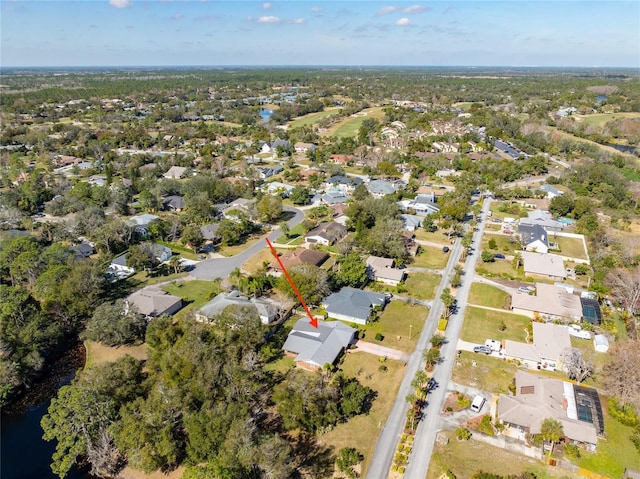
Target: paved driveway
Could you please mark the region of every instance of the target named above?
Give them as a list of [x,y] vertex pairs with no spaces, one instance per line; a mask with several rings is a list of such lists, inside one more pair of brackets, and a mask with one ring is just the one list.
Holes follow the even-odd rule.
[[356,352],[360,351],[369,353],[374,354],[378,356],[383,356],[388,358],[398,360],[407,363],[410,358],[410,354],[405,352],[390,348],[380,345],[360,340],[355,343],[357,349],[348,351],[352,352]]

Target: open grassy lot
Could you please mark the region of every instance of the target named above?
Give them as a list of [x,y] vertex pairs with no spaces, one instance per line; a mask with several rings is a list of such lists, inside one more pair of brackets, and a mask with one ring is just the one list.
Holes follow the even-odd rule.
[[[486,339],[494,339],[499,340],[508,339],[516,341],[524,342],[526,338],[525,329],[531,321],[528,317],[507,312],[501,312],[469,306],[466,311],[461,333],[461,339],[471,342],[484,344]],[[499,330],[503,322],[506,327],[503,332]]]
[[586,253],[582,239],[578,238],[564,237],[559,236],[550,238],[550,241],[557,243],[560,249],[560,252],[553,252],[564,256],[581,259],[588,259],[587,251]]
[[[488,233],[488,234],[483,235],[481,246],[481,251],[486,250],[490,251],[494,253],[503,253],[514,254],[515,251],[521,249],[521,246],[519,242],[512,242],[509,235],[505,235],[501,233],[495,234]],[[489,249],[489,242],[493,239],[496,243],[496,249]]]
[[404,284],[407,290],[407,294],[416,298],[426,300],[434,299],[437,288],[441,280],[441,276],[437,274],[433,273],[414,272],[409,275]]
[[416,239],[425,241],[429,241],[441,244],[444,246],[450,246],[451,242],[445,234],[444,230],[440,229],[432,233],[420,228],[414,231],[415,237]]
[[449,470],[458,478],[469,478],[479,471],[496,474],[503,476],[511,475],[518,476],[525,472],[533,473],[537,479],[548,479],[558,477],[574,479],[580,476],[567,470],[545,465],[542,461],[526,457],[476,440],[458,441],[453,432],[442,432],[450,440],[446,445],[436,442],[428,472],[427,479],[437,479]]
[[[260,251],[255,255],[244,263],[242,264],[241,269],[244,272],[251,275],[256,273],[263,268],[264,262],[270,263],[273,258],[273,254],[271,253],[270,249],[265,249]],[[284,249],[277,249],[278,252],[283,253],[287,250]]]
[[468,303],[471,304],[496,308],[504,308],[509,294],[506,292],[496,287],[490,285],[478,283],[472,283]]
[[[371,342],[378,343],[374,340],[376,333],[380,333],[384,338],[380,344],[384,346],[407,352],[413,352],[417,341],[429,311],[425,306],[405,303],[401,301],[393,301],[386,306],[384,311],[377,320],[359,328],[366,331],[365,340]],[[408,337],[411,332],[411,338]]]
[[640,455],[634,446],[630,439],[633,433],[633,428],[622,424],[611,418],[608,412],[608,399],[600,395],[604,417],[606,439],[597,441],[597,453],[581,452],[581,457],[575,463],[585,469],[613,478],[622,477],[625,468],[640,470]]
[[[479,274],[489,277],[501,276],[502,277],[516,279],[524,279],[524,274],[523,270],[517,271],[514,269],[510,260],[504,259],[497,259],[493,262],[488,262],[486,263],[481,260],[478,260],[476,272]],[[481,252],[474,252],[474,254],[481,254]]]
[[344,137],[355,136],[357,133],[365,118],[384,118],[384,113],[382,107],[372,108],[366,109],[356,115],[339,122],[328,129],[326,135],[329,136]]
[[409,266],[417,267],[421,267],[435,269],[440,269],[445,268],[450,254],[443,253],[441,248],[421,245],[418,254],[413,258],[413,262]]
[[339,107],[335,107],[331,108],[328,108],[323,111],[306,115],[298,118],[294,120],[289,123],[289,129],[298,128],[303,126],[315,124],[320,120],[334,115],[338,113],[341,108]]
[[218,282],[214,281],[192,280],[188,281],[174,282],[163,287],[163,290],[168,292],[183,299],[183,307],[176,315],[177,318],[184,318],[190,312],[200,307],[209,301],[213,297],[222,291]]
[[590,126],[598,126],[596,127],[604,126],[608,122],[612,120],[626,118],[640,118],[640,114],[636,112],[618,112],[620,113],[602,114],[580,115],[572,115],[578,122],[583,123]]
[[452,376],[453,381],[460,384],[478,388],[491,392],[495,394],[508,392],[508,388],[514,377],[517,369],[516,365],[512,363],[508,363],[502,359],[462,350],[454,365]]
[[162,282],[173,281],[188,275],[186,272],[167,274],[171,270],[167,267],[161,267],[149,274],[144,271],[139,271],[129,278],[128,281],[138,289],[143,287],[148,286]]
[[245,241],[240,244],[232,246],[223,246],[219,249],[218,253],[226,257],[231,257],[239,254],[254,244],[259,241],[263,241],[266,248],[268,246],[264,240],[265,235],[262,233],[258,234],[252,235],[245,239]]
[[106,346],[96,342],[87,340],[84,343],[86,350],[86,359],[85,370],[93,366],[108,362],[113,362],[122,357],[129,355],[139,360],[145,360],[147,356],[147,348],[146,344],[131,346],[122,346],[114,347]]
[[360,383],[373,389],[377,395],[368,414],[355,417],[346,423],[340,424],[331,431],[318,437],[318,441],[329,446],[333,446],[336,453],[343,447],[354,447],[364,455],[362,478],[366,475],[367,468],[371,460],[379,433],[384,425],[393,404],[399,386],[405,371],[405,365],[399,361],[387,360],[383,363],[387,369],[386,373],[378,370],[382,364],[372,355],[360,353],[347,355],[340,367],[348,377],[356,377]]

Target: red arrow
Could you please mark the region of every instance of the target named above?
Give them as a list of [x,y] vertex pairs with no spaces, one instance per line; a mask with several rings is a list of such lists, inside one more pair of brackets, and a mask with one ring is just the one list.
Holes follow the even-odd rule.
[[287,279],[305,310],[307,314],[310,319],[310,323],[314,328],[318,328],[318,320],[313,316],[295,284],[285,267],[268,237],[265,238],[267,243],[270,248],[272,253],[282,269]]

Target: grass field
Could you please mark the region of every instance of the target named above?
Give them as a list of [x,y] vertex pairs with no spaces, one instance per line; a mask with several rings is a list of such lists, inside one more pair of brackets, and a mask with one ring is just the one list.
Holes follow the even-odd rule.
[[529,458],[482,442],[473,440],[465,441],[458,441],[453,432],[442,432],[450,440],[446,445],[436,442],[426,479],[438,479],[449,470],[458,478],[467,478],[471,477],[480,470],[502,476],[519,476],[525,472],[533,473],[537,479],[565,478],[576,479],[580,476],[567,470],[546,465],[542,462],[533,458]]
[[560,250],[559,254],[569,257],[581,259],[588,259],[587,251],[586,253],[582,239],[578,238],[565,237],[558,236],[549,240],[556,242],[559,246]]
[[452,380],[457,383],[485,390],[495,394],[508,392],[508,388],[514,378],[517,369],[516,365],[512,363],[508,363],[502,359],[466,351],[462,351],[456,360],[452,374]]
[[343,363],[340,367],[348,377],[356,377],[360,383],[373,389],[377,395],[368,414],[355,417],[344,423],[338,425],[331,431],[318,437],[320,443],[333,447],[335,453],[344,447],[354,447],[364,455],[363,468],[361,477],[365,477],[367,468],[373,454],[378,436],[388,417],[405,370],[405,365],[399,361],[387,360],[384,363],[388,371],[384,372],[378,370],[382,363],[369,354],[357,353],[347,355]]
[[435,269],[440,269],[445,268],[448,261],[449,255],[442,252],[442,249],[431,246],[427,246],[421,245],[419,252],[413,259],[413,263],[409,266],[417,267],[421,267]]
[[440,229],[433,233],[427,232],[422,229],[418,229],[414,231],[416,239],[425,241],[429,241],[437,243],[444,245],[450,245],[451,243],[448,237],[444,234],[444,230],[440,230]]
[[[380,333],[384,338],[380,344],[384,346],[407,352],[413,352],[417,341],[429,311],[425,306],[408,304],[401,301],[392,301],[376,321],[368,323],[366,326],[359,326],[366,331],[365,341],[377,343],[374,338],[376,333]],[[408,337],[411,332],[411,338]]]
[[183,318],[195,309],[199,308],[207,302],[214,296],[222,291],[218,282],[212,281],[192,280],[188,281],[174,282],[163,287],[163,290],[168,292],[183,299],[183,308],[176,314],[176,318]]
[[436,291],[441,279],[440,275],[433,273],[428,273],[419,272],[415,273],[411,273],[405,281],[405,286],[407,290],[407,294],[416,298],[426,300],[434,299]]
[[356,115],[339,122],[331,127],[325,134],[325,136],[348,137],[356,135],[365,118],[375,118],[379,119],[384,117],[384,113],[382,107],[372,108],[366,109]]
[[478,283],[472,283],[468,303],[471,304],[496,308],[504,308],[509,294],[506,292],[496,287],[490,285]]
[[[187,275],[187,273],[183,272],[175,274],[164,274],[157,271],[152,272],[150,276],[145,271],[139,271],[129,278],[129,281],[133,284],[135,284],[136,288],[140,288],[167,281],[173,281],[177,279],[181,278]],[[167,269],[165,272],[169,270]]]
[[623,112],[619,113],[603,114],[579,115],[572,115],[578,122],[583,123],[589,126],[603,127],[607,122],[612,120],[626,118],[640,118],[640,113],[634,112]]
[[[231,257],[241,253],[248,248],[257,242],[263,240],[264,234],[260,233],[260,234],[251,235],[246,241],[240,244],[232,246],[222,246],[218,252],[220,254],[226,257]],[[266,248],[266,241],[265,246]]]
[[308,125],[312,125],[316,123],[320,120],[337,114],[341,108],[339,107],[334,107],[332,108],[328,108],[323,111],[306,115],[298,118],[294,120],[289,123],[289,129],[297,128]]
[[85,369],[108,362],[113,362],[127,354],[139,360],[145,360],[147,356],[147,346],[144,344],[133,346],[122,346],[114,347],[106,346],[96,342],[90,341],[85,341],[84,343],[86,350],[86,360]]
[[[511,243],[510,236],[502,234],[489,234],[491,233],[483,235],[481,246],[481,250],[488,250],[494,253],[505,253],[513,254],[515,250],[520,250],[520,243],[517,241]],[[495,240],[497,248],[495,249],[490,249],[488,244],[491,239]]]
[[[264,261],[269,262],[273,259],[273,255],[269,249],[264,249],[259,252],[244,263],[242,264],[241,269],[244,272],[251,275],[256,273],[263,268]],[[283,253],[287,250],[281,249],[276,251]]]
[[[462,328],[461,335],[461,339],[472,342],[484,344],[486,339],[494,339],[499,340],[508,339],[516,341],[524,342],[526,338],[525,329],[532,320],[528,317],[507,312],[501,312],[469,306],[466,311],[465,318]],[[500,331],[500,327],[503,322],[506,326],[505,331]]]
[[493,262],[484,262],[479,260],[477,264],[477,268],[476,272],[479,274],[489,276],[499,276],[517,279],[524,279],[524,273],[521,271],[516,271],[513,267],[511,261],[506,259],[497,259]]

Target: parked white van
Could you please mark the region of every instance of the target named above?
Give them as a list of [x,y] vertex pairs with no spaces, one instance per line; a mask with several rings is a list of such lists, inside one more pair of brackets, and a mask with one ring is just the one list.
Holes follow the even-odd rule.
[[470,409],[475,412],[480,412],[486,400],[483,396],[477,395],[476,395],[471,404]]

